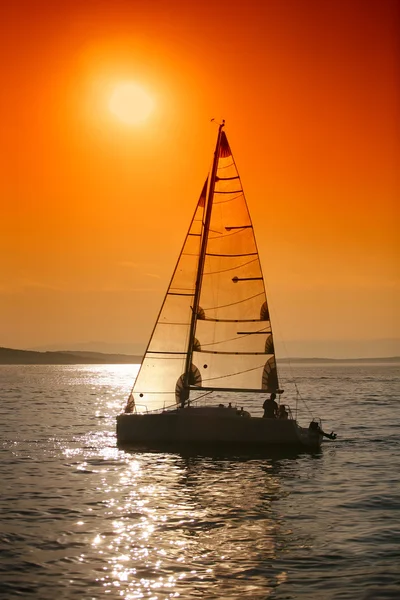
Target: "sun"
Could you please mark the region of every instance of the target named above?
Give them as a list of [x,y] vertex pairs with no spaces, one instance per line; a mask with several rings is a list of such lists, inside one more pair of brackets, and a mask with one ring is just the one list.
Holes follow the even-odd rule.
[[114,90],[110,98],[109,105],[110,111],[121,121],[129,125],[137,125],[142,123],[146,120],[153,110],[154,106],[154,100],[141,85],[134,82],[125,82],[117,85]]

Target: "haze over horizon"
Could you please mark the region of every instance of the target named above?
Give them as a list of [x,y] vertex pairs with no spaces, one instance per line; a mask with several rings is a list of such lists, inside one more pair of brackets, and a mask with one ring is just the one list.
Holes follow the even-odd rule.
[[[346,359],[363,358],[386,358],[400,356],[400,339],[388,339],[384,340],[372,340],[367,344],[355,340],[346,342],[342,341],[333,342],[329,340],[322,340],[318,342],[308,340],[299,341],[289,340],[283,343],[277,341],[277,358],[320,358]],[[100,352],[106,354],[143,355],[147,344],[135,343],[118,343],[93,341],[91,342],[76,342],[68,344],[62,343],[23,348],[23,349],[43,352],[48,351],[79,351]]]
[[[1,176],[2,216],[0,223],[0,345],[11,348],[35,348],[58,344],[68,349],[97,340],[123,348],[137,342],[144,347],[157,315],[212,158],[217,127],[210,120],[226,118],[226,131],[240,174],[253,222],[265,278],[278,356],[380,356],[399,355],[400,324],[399,247],[399,78],[398,28],[400,5],[396,0],[350,0],[344,3],[288,0],[251,0],[245,3],[203,1],[199,6],[179,0],[98,0],[54,2],[16,0],[0,6],[0,44],[3,56],[1,110],[3,115]],[[137,96],[134,114],[122,93],[126,84]]]

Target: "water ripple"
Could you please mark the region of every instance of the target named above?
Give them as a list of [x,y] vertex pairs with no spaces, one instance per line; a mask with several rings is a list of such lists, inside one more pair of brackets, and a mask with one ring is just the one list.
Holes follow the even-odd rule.
[[[122,408],[136,370],[128,365],[105,366],[0,368],[2,430],[0,474],[2,482],[0,544],[0,598],[79,599],[122,598],[126,600],[176,598],[282,600],[394,600],[400,597],[398,566],[399,555],[398,498],[399,423],[398,372],[391,366],[310,366],[299,368],[299,381],[316,413],[322,413],[330,428],[340,430],[337,443],[326,443],[321,453],[309,454],[249,456],[123,452],[115,445],[115,414]],[[299,408],[299,418],[307,422],[309,415]]]

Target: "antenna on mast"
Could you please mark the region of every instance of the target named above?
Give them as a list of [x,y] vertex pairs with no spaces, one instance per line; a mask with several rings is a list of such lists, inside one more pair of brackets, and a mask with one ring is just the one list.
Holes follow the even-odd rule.
[[214,119],[216,118],[213,118],[209,121],[213,123],[213,122],[221,128],[224,127],[225,123],[225,119],[221,119],[221,120],[220,124],[219,122]]

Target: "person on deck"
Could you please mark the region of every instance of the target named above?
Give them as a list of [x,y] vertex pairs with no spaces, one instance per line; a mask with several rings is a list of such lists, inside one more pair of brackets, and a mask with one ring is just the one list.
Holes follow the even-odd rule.
[[275,400],[277,394],[273,393],[272,393],[270,397],[265,400],[263,404],[264,413],[263,418],[276,418],[276,416],[278,409],[278,405]]
[[281,419],[288,419],[288,413],[284,404],[279,406],[278,414],[278,418]]
[[309,427],[310,430],[315,432],[329,439],[334,440],[338,437],[337,436],[333,431],[329,434],[328,434],[322,430],[322,429],[317,421],[314,420],[310,422]]

